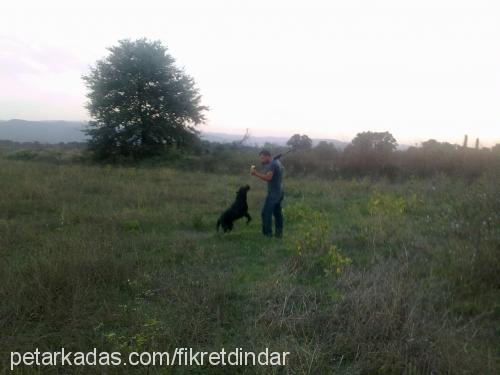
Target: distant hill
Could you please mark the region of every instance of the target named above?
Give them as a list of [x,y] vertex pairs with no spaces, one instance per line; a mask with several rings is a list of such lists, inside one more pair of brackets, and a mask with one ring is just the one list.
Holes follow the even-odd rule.
[[85,122],[61,121],[30,121],[15,119],[5,121],[0,121],[0,139],[18,142],[32,142],[49,143],[72,142],[85,142],[86,136],[82,131],[85,125]]
[[[82,131],[86,125],[86,122],[70,121],[31,121],[16,119],[0,121],[0,140],[8,140],[18,142],[32,142],[49,143],[72,142],[85,142],[87,138]],[[226,143],[241,140],[243,135],[213,132],[201,132],[202,139],[212,142]],[[272,143],[278,145],[285,145],[289,137],[277,137],[251,136],[246,142],[247,145],[253,145],[262,146],[266,143]],[[332,139],[313,139],[313,144],[323,141],[332,142],[337,148],[344,148],[348,143]]]

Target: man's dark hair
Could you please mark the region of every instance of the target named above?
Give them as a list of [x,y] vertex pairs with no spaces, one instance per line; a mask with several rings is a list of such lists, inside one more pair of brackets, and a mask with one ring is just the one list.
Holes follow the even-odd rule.
[[270,157],[271,155],[270,151],[266,150],[268,149],[264,149],[259,152],[259,156],[263,155],[264,156]]

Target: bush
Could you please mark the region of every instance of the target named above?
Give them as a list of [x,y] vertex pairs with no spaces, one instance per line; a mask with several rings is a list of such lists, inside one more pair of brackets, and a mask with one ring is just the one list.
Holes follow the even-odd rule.
[[298,206],[293,206],[285,212],[287,218],[300,221],[293,233],[287,240],[287,246],[295,256],[295,266],[302,272],[306,274],[320,275],[329,274],[340,274],[345,267],[351,263],[350,259],[342,254],[340,250],[332,242],[331,235],[331,231],[327,215],[319,212],[315,212],[307,206],[300,205]]

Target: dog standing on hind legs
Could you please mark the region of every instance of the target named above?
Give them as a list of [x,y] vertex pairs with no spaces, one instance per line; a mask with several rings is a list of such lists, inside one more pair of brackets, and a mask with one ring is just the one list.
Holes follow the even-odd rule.
[[252,219],[248,212],[247,194],[250,189],[250,185],[246,185],[241,187],[237,192],[236,199],[234,203],[227,210],[222,213],[217,222],[217,232],[221,226],[224,233],[229,232],[233,229],[233,222],[243,217],[247,217],[247,225]]

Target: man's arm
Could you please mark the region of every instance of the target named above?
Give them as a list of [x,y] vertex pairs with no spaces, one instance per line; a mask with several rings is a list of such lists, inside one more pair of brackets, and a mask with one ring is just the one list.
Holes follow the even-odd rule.
[[266,182],[271,181],[271,180],[273,176],[273,171],[268,171],[265,173],[259,173],[256,169],[252,169],[252,170],[251,174],[257,177]]

